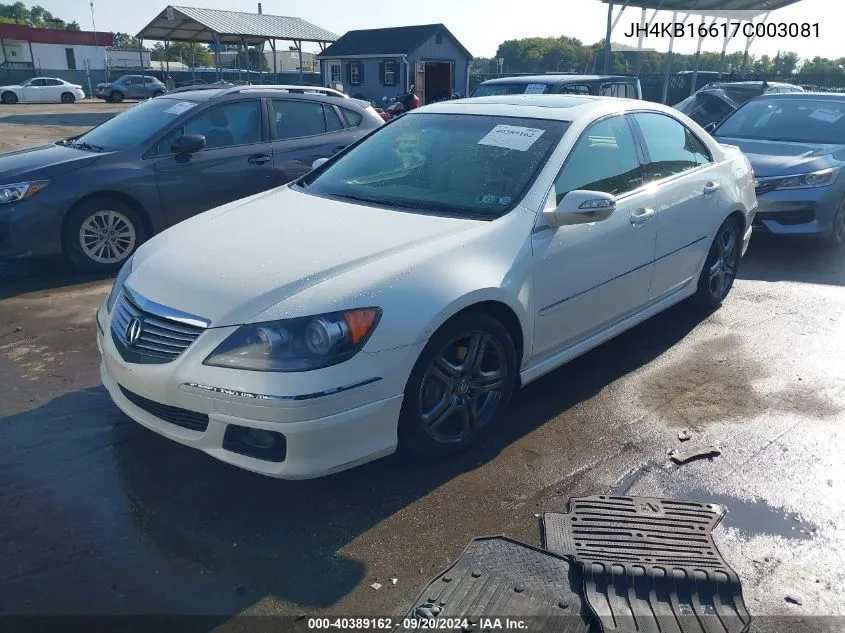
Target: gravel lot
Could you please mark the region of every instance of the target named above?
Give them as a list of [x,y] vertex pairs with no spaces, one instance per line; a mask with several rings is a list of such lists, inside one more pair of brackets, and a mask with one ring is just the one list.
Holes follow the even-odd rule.
[[[243,472],[150,433],[119,413],[99,383],[94,314],[111,280],[70,276],[60,261],[0,265],[0,407],[0,614],[160,614],[209,615],[220,625],[236,614],[400,614],[431,576],[455,557],[475,535],[504,534],[536,545],[539,541],[537,513],[564,509],[568,497],[610,492],[716,501],[730,509],[714,536],[725,558],[740,574],[756,630],[785,630],[780,616],[845,616],[845,327],[845,257],[807,243],[754,239],[731,296],[721,310],[707,316],[679,305],[527,387],[512,403],[507,425],[476,452],[440,463],[390,458],[321,480],[286,483]],[[0,151],[69,135],[92,123],[85,117],[105,116],[125,108],[96,102],[62,106],[0,106]],[[693,435],[683,446],[720,445],[721,456],[680,466],[670,465],[665,451],[681,445],[677,434],[684,429]],[[814,618],[806,622],[845,628],[845,620]]]

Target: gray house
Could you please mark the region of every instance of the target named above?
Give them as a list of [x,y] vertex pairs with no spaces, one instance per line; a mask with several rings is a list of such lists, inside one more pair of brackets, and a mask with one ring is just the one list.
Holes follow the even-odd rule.
[[448,96],[453,92],[468,93],[469,66],[472,56],[443,24],[424,25],[353,31],[347,32],[319,55],[323,85],[342,83],[346,94],[378,102],[384,97],[392,97],[406,92],[412,84],[423,104]]

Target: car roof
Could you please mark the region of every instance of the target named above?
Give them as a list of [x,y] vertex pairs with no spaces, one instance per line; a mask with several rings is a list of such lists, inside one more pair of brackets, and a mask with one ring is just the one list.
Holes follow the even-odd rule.
[[411,111],[408,115],[412,116],[416,113],[470,114],[477,115],[518,117],[565,121],[572,122],[584,117],[591,118],[616,112],[633,111],[655,111],[678,114],[676,110],[661,104],[631,99],[600,96],[574,95],[518,95],[479,97],[440,102]]
[[784,86],[793,87],[798,87],[797,85],[785,82],[767,81],[725,81],[713,82],[705,87],[710,88],[739,87],[746,86],[762,88],[764,85],[770,87],[780,87]]
[[539,75],[522,75],[511,77],[505,77],[492,79],[484,81],[481,85],[497,84],[530,83],[548,84],[549,85],[561,83],[574,83],[591,81],[610,80],[608,79],[633,81],[638,79],[635,77],[620,75],[585,75],[563,74],[543,74]]
[[361,108],[369,107],[370,103],[362,100],[331,94],[321,94],[318,90],[326,91],[326,89],[314,86],[264,86],[247,85],[243,86],[227,86],[211,88],[202,87],[191,90],[185,90],[181,89],[161,95],[159,99],[187,100],[199,102],[205,102],[220,97],[235,96],[247,94],[257,97],[281,97],[299,99],[313,100],[345,106],[355,106]]

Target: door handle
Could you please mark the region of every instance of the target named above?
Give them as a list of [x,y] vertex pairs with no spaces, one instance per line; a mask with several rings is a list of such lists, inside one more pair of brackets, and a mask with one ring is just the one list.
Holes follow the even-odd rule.
[[258,165],[266,163],[271,160],[271,156],[264,154],[257,154],[248,158],[248,163]]
[[630,221],[633,225],[637,226],[647,221],[652,218],[655,214],[654,209],[647,208],[643,208],[635,211],[631,213]]
[[716,182],[709,182],[704,186],[703,193],[706,194],[712,194],[720,188],[720,183]]

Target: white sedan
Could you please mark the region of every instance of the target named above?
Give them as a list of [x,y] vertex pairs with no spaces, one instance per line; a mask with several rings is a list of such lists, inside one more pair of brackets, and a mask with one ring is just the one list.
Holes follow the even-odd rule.
[[85,94],[81,86],[71,83],[59,78],[43,77],[37,77],[29,80],[19,85],[0,86],[0,101],[5,104],[55,102],[72,103],[85,99]]
[[505,409],[514,390],[687,297],[713,309],[727,297],[750,236],[756,201],[750,163],[736,148],[719,145],[697,125],[671,108],[638,101],[598,97],[521,95],[460,100],[420,108],[383,127],[293,183],[220,207],[178,224],[143,245],[124,266],[97,314],[102,380],[119,409],[156,433],[240,467],[279,478],[308,478],[339,471],[393,452],[401,445],[426,455],[447,455],[473,446],[498,423],[509,423]]

